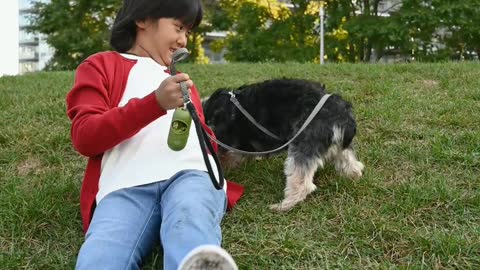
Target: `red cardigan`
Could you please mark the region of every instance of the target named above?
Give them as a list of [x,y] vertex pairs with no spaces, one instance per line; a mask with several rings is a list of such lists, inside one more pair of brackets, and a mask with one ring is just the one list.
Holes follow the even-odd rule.
[[[72,120],[71,131],[71,137],[74,148],[81,154],[89,158],[84,177],[80,197],[80,207],[84,232],[87,231],[95,206],[95,200],[98,188],[103,153],[123,141],[133,136],[144,127],[159,117],[164,116],[167,112],[158,105],[154,92],[142,98],[132,98],[123,108],[118,106],[125,89],[130,70],[136,64],[136,60],[126,59],[116,52],[102,52],[91,56],[78,66],[73,87],[67,95],[66,101],[67,105],[67,115]],[[227,188],[228,207],[231,208],[242,195],[244,190],[243,186],[228,181]],[[192,87],[191,96],[192,102],[195,106],[202,124],[212,136],[214,134],[205,123],[199,94],[196,88]],[[215,150],[217,150],[217,145],[213,143]]]

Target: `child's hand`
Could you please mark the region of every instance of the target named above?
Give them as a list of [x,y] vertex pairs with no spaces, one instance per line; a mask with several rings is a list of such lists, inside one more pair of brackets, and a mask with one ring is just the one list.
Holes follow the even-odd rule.
[[163,109],[168,110],[183,106],[184,102],[183,101],[183,97],[182,92],[180,86],[180,82],[185,81],[188,89],[190,89],[193,85],[193,81],[189,79],[188,75],[184,73],[180,74],[173,76],[171,76],[164,80],[161,84],[155,91],[156,98],[158,103]]

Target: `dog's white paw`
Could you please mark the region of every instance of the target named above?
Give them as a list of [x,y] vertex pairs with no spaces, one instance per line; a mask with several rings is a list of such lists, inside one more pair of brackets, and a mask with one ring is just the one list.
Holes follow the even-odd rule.
[[352,179],[356,180],[362,177],[363,173],[364,167],[363,163],[356,161],[355,163],[350,166],[348,171],[346,172],[346,176]]
[[284,199],[282,202],[275,204],[270,205],[270,209],[277,212],[285,212],[290,210],[297,204],[303,200],[297,201],[299,200],[292,200]]
[[278,204],[274,204],[270,205],[270,209],[277,212],[285,212],[291,209],[294,206],[289,206],[285,205],[282,203],[276,203]]
[[316,190],[316,186],[313,182],[309,181],[308,181],[306,185],[302,185],[301,188],[297,189],[289,189],[287,188],[285,196],[283,200],[279,203],[270,205],[270,209],[274,211],[280,212],[284,212],[288,211],[294,207],[297,204],[305,200],[306,197],[311,193]]
[[317,186],[312,182],[311,182],[307,184],[306,191],[306,195],[307,195],[313,192],[317,189]]

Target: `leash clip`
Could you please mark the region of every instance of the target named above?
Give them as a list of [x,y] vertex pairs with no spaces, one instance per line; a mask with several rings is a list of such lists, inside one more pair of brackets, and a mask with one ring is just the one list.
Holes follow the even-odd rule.
[[231,100],[235,99],[235,95],[233,91],[234,90],[227,92],[229,93],[231,97],[230,98]]

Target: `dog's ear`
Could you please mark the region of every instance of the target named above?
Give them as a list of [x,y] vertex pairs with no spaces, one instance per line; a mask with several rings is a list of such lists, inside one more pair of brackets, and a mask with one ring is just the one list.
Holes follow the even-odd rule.
[[326,91],[326,85],[325,84],[321,84],[321,87],[323,91]]

